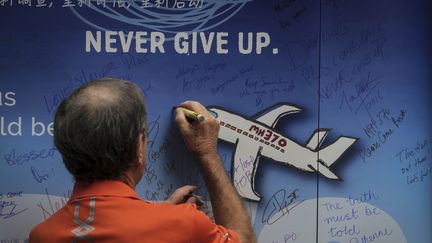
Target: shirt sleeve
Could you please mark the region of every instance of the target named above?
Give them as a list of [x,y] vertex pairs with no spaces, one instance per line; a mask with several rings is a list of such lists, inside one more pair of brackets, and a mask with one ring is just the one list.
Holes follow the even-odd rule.
[[208,216],[194,207],[194,227],[196,230],[194,235],[198,238],[191,240],[194,242],[198,242],[221,243],[239,243],[240,241],[236,232],[233,230],[228,229],[220,225],[214,224]]

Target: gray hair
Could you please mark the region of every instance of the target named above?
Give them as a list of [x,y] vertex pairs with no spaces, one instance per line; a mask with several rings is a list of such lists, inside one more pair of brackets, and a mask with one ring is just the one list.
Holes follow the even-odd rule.
[[90,182],[98,180],[119,179],[123,172],[130,168],[135,159],[139,135],[143,133],[143,140],[146,136],[147,116],[143,94],[137,85],[128,81],[110,78],[102,78],[90,82],[78,88],[62,101],[56,112],[54,122],[54,142],[63,159],[65,166],[74,177],[76,181],[83,181]]

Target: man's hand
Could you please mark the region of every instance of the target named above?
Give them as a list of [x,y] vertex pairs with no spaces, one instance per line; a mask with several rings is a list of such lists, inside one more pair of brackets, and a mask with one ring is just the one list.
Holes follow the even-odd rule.
[[196,155],[199,159],[204,158],[210,156],[217,156],[217,145],[218,137],[219,125],[216,119],[212,116],[210,114],[204,106],[197,102],[191,101],[186,101],[179,106],[196,112],[204,116],[205,120],[202,122],[192,121],[194,122],[189,122],[186,117],[182,110],[178,108],[176,110],[176,122],[179,128],[180,132],[189,151]]
[[199,207],[203,205],[203,201],[201,197],[194,194],[193,193],[197,190],[197,186],[186,185],[175,190],[174,192],[164,203],[178,204],[187,203],[195,204]]

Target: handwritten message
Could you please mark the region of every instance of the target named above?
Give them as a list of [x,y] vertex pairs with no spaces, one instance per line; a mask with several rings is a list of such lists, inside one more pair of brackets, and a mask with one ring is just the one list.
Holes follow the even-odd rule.
[[397,113],[389,111],[391,109],[384,108],[379,111],[368,123],[363,129],[363,132],[369,142],[366,146],[362,146],[358,149],[358,153],[361,158],[365,163],[375,154],[380,151],[383,146],[391,140],[397,130],[401,127],[404,122],[406,118],[407,112],[405,109],[400,109]]
[[321,223],[324,227],[323,231],[327,231],[329,238],[333,239],[337,241],[342,241],[339,239],[350,239],[346,242],[354,243],[363,242],[372,242],[381,238],[387,238],[391,236],[393,232],[392,229],[384,226],[371,231],[362,229],[362,220],[367,221],[373,220],[373,218],[377,218],[383,212],[379,209],[366,203],[375,201],[379,199],[379,196],[369,189],[367,192],[355,197],[351,196],[343,203],[338,201],[334,202],[325,202],[320,204],[320,208],[323,212],[323,215]]
[[[381,22],[369,27],[358,30],[350,35],[351,36],[341,43],[345,43],[340,49],[336,49],[329,57],[325,63],[326,69],[324,72],[326,77],[320,91],[320,99],[322,103],[335,98],[339,100],[339,109],[351,112],[356,115],[362,112],[367,115],[371,116],[371,110],[376,107],[385,99],[380,89],[380,87],[384,81],[384,75],[379,73],[373,68],[373,64],[385,63],[385,48],[387,41],[385,34],[385,30]],[[338,24],[335,28],[338,34],[334,36],[330,35],[326,38],[333,38],[350,34],[350,29],[347,25]]]
[[[107,77],[115,77],[126,80],[132,80],[134,77],[134,71],[142,67],[151,61],[150,60],[147,55],[139,55],[128,53],[122,53],[112,60],[103,63],[98,67],[94,69],[85,69],[77,70],[75,73],[67,74],[66,78],[65,85],[51,91],[42,94],[43,101],[47,112],[52,114],[60,103],[66,97],[75,89],[95,79]],[[141,85],[141,90],[147,98],[153,88],[152,82],[145,80]]]
[[[356,195],[351,195],[346,198],[321,197],[318,201],[315,199],[304,200],[284,217],[281,217],[271,224],[266,224],[258,236],[258,242],[284,243],[289,242],[317,242],[316,233],[318,233],[318,242],[330,242],[334,243],[339,242],[355,243],[374,242],[386,243],[399,242],[406,242],[406,238],[397,222],[383,210],[372,204],[379,202],[380,196],[372,190],[370,189]],[[317,221],[317,209],[319,210],[318,215],[318,226],[316,225]]]
[[432,174],[432,137],[419,140],[414,144],[410,146],[405,146],[398,152],[395,155],[396,160],[399,162],[400,168],[400,172],[406,180],[406,183],[409,185],[421,183],[426,181],[426,178],[430,178]]
[[254,63],[238,65],[229,65],[223,61],[216,61],[212,62],[196,63],[189,65],[182,65],[178,70],[175,77],[177,82],[181,83],[183,93],[204,92],[212,96],[219,96],[231,93],[243,100],[254,103],[256,107],[262,108],[271,103],[279,98],[295,91],[296,83],[294,79],[278,74],[264,76],[258,73]]
[[272,7],[276,17],[276,21],[281,29],[286,29],[292,26],[297,23],[300,23],[300,19],[302,19],[305,14],[310,11],[311,6],[307,5],[306,1],[298,0],[277,0],[272,2]]
[[16,198],[21,198],[23,193],[23,191],[14,191],[10,192],[0,193],[0,219],[6,220],[22,213],[26,211],[29,208],[23,208],[16,202]]
[[296,86],[294,79],[291,79],[283,76],[279,76],[267,77],[261,76],[259,77],[249,77],[244,80],[239,96],[242,99],[250,97],[254,99],[256,107],[261,108],[275,100],[280,97],[291,93],[295,90]]
[[180,135],[176,129],[171,129],[159,130],[162,126],[162,119],[160,115],[151,120],[148,125],[147,162],[142,181],[145,183],[145,188],[142,194],[144,199],[151,201],[159,201],[167,199],[178,187],[188,184],[197,186],[197,194],[203,196],[204,200],[208,199],[208,194],[205,185],[195,161],[191,154],[187,150]]
[[[163,174],[157,174],[157,166],[156,162],[160,160],[162,156],[166,153],[171,144],[168,138],[164,138],[160,136],[159,130],[160,126],[159,122],[160,120],[160,115],[154,120],[150,121],[148,127],[148,140],[147,144],[148,148],[147,160],[148,160],[143,176],[148,187],[145,192],[145,199],[152,201],[156,201],[165,200],[175,189],[172,183],[167,183],[162,179]],[[165,175],[170,175],[176,168],[175,164],[169,162],[163,166],[163,171],[167,174]]]
[[12,191],[0,192],[0,200],[2,205],[0,221],[2,223],[0,228],[1,242],[28,242],[27,238],[31,229],[45,219],[52,215],[64,205],[66,204],[71,192],[70,190],[62,194],[64,197],[49,194],[49,191],[46,187],[43,194],[27,194],[22,191]]

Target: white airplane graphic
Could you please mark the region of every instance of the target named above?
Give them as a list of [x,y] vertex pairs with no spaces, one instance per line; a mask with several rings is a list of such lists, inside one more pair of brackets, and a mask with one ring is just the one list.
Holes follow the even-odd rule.
[[358,139],[352,137],[340,136],[331,144],[324,148],[320,148],[323,141],[330,129],[322,129],[316,130],[309,140],[304,146],[274,131],[274,127],[281,117],[290,114],[301,112],[302,109],[287,103],[279,103],[267,109],[250,119],[233,113],[218,107],[213,106],[207,108],[220,123],[219,139],[232,143],[236,145],[232,162],[232,170],[233,182],[237,190],[242,197],[255,201],[260,201],[261,197],[255,190],[255,185],[254,181],[257,167],[261,156],[271,159],[278,162],[292,166],[304,171],[314,172],[316,171],[320,173],[325,177],[331,179],[340,179],[328,168]]

